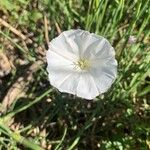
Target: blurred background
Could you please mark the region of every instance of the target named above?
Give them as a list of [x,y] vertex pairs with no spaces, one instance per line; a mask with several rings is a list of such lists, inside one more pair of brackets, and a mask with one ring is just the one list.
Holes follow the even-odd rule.
[[[146,150],[150,150],[150,25],[150,0],[54,0],[0,0],[0,149],[5,150],[25,150],[29,149],[38,150],[86,150]],[[101,95],[94,101],[87,101],[68,94],[62,93],[50,86],[47,75],[45,55],[49,42],[63,31],[70,29],[77,29],[77,27],[97,34],[103,36],[108,39],[116,50],[116,58],[118,62],[118,76],[116,81],[107,93]]]

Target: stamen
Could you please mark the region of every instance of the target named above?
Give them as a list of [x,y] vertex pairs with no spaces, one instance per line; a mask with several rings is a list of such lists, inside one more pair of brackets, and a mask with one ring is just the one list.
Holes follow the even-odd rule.
[[87,59],[83,58],[81,59],[77,62],[77,66],[82,70],[86,70],[89,69],[90,65],[89,61]]

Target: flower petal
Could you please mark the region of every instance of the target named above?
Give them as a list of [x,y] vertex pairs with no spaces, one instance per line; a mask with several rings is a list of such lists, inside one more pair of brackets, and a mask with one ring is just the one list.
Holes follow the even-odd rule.
[[[83,55],[85,49],[86,51],[86,47],[90,44],[87,43],[89,43],[88,39],[90,39],[90,33],[87,31],[82,30],[78,29],[77,30],[73,30],[65,31],[64,34],[65,35],[68,37],[68,41],[73,49],[73,46],[75,50],[76,48],[76,55],[81,58]],[[77,52],[77,48],[78,46],[78,50]]]
[[72,30],[70,31],[66,31],[62,33],[56,38],[51,41],[49,45],[49,50],[55,51],[57,53],[63,55],[67,57],[74,60],[77,59],[78,55],[78,51],[79,51],[77,44],[75,43],[73,39],[74,39],[73,34],[72,36],[73,31]]
[[78,84],[78,79],[79,77],[75,74],[77,74],[76,70],[73,68],[75,67],[73,63],[73,62],[62,56],[54,52],[49,50],[46,55],[47,57],[48,65],[47,70],[49,74],[49,78],[51,85],[52,85],[62,92],[65,92],[75,94],[76,88],[75,89],[76,81]]
[[60,56],[62,55],[55,53],[57,52],[52,51],[48,50],[50,51],[47,51],[46,57],[47,57],[48,66],[47,70],[49,71],[54,68],[60,69],[60,68],[64,69],[64,68],[68,70],[74,70],[74,66],[72,61],[69,59],[68,60],[64,54],[64,56]]
[[71,72],[58,70],[53,70],[55,71],[51,71],[51,73],[49,75],[50,83],[60,91],[63,92],[72,93],[70,94],[75,94],[78,79],[78,75]]
[[77,73],[74,73],[70,74],[65,78],[62,80],[60,82],[57,88],[58,88],[59,91],[62,92],[70,93],[76,95],[76,93],[77,89],[76,91],[78,84],[78,80],[80,75]]
[[84,73],[81,75],[80,76],[77,88],[77,96],[87,99],[94,99],[98,94],[99,96],[99,92],[92,77],[89,73]]
[[86,58],[87,57],[91,59],[99,58],[103,59],[110,58],[113,56],[113,57],[115,56],[115,52],[113,48],[110,44],[108,40],[103,37],[96,35],[92,33],[90,35],[91,37],[89,41],[91,41],[86,49],[84,54]]
[[91,34],[87,37],[89,37],[87,43],[87,44],[84,51],[84,57],[89,58],[91,58],[91,53],[93,57],[94,56],[95,56],[97,52],[97,51],[101,51],[103,46],[105,42],[105,40],[103,38],[99,37],[100,38],[95,38],[95,36],[91,36],[94,34]]
[[[98,89],[100,93],[103,93],[107,91],[110,87],[114,81],[117,75],[117,66],[115,66],[112,64],[111,66],[111,64],[108,66],[104,66],[93,68],[90,70],[91,75],[92,75]],[[116,60],[115,62],[113,62],[115,65]]]

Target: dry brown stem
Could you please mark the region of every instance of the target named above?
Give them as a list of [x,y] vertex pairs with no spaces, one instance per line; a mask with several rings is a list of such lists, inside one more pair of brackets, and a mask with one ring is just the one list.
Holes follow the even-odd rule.
[[48,35],[48,23],[46,15],[44,15],[44,25],[45,35],[45,39],[48,47],[50,41]]
[[19,31],[9,24],[4,20],[1,18],[0,19],[0,24],[1,24],[7,28],[12,32],[18,36],[23,40],[27,40],[29,43],[33,43],[33,41],[32,40],[28,38]]
[[24,95],[24,93],[27,89],[30,82],[32,82],[34,78],[33,77],[33,73],[35,73],[43,63],[42,61],[38,61],[36,62],[30,66],[27,70],[25,70],[24,74],[17,79],[15,83],[11,86],[7,93],[2,102],[2,112],[4,112],[8,109],[6,108],[9,107],[15,100]]
[[56,21],[55,23],[56,29],[59,35],[60,34],[61,34],[62,31],[61,30],[58,23]]

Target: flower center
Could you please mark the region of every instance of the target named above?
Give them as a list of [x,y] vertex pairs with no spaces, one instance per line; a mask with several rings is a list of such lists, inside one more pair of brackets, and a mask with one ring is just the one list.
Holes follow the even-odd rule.
[[87,59],[83,58],[79,60],[78,60],[77,64],[78,66],[81,70],[85,70],[89,69],[90,65],[89,61]]

